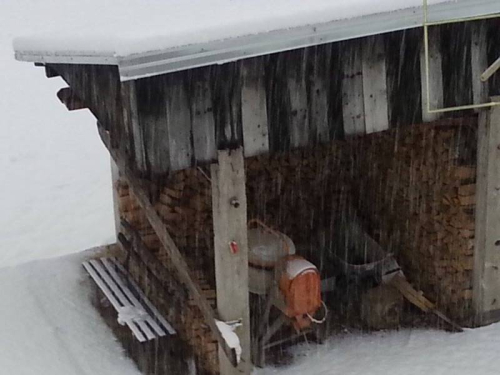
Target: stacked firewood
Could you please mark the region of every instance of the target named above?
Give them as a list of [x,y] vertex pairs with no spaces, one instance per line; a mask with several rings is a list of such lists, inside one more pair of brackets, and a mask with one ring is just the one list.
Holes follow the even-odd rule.
[[472,294],[473,243],[475,224],[474,217],[476,169],[468,147],[475,149],[474,128],[421,126],[397,131],[391,131],[369,136],[352,144],[352,158],[355,162],[352,173],[359,211],[364,213],[368,222],[372,224],[372,232],[377,234],[380,242],[390,251],[395,253],[409,279],[455,319],[465,319],[470,313]]

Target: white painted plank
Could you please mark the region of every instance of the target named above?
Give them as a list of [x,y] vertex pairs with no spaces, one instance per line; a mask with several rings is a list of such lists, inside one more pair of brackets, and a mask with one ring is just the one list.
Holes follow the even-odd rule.
[[[123,292],[116,283],[106,271],[100,262],[96,260],[91,260],[90,263],[109,287],[115,295],[119,301],[121,301],[124,306],[133,306],[133,302],[129,301]],[[137,321],[139,322],[135,322],[146,336],[147,340],[151,340],[155,338],[155,335],[145,323],[141,321]],[[130,328],[134,323],[127,324]]]
[[[175,335],[177,332],[173,327],[163,316],[145,295],[136,283],[135,283],[130,277],[128,281],[133,290],[138,294],[149,309],[154,315],[156,320],[163,326],[170,335]],[[112,258],[111,261],[123,274],[127,275],[129,273],[125,269],[116,259]]]
[[443,108],[444,104],[443,72],[442,67],[441,40],[441,35],[439,27],[430,27],[428,40],[429,42],[429,87],[427,90],[426,70],[425,61],[424,44],[423,42],[420,56],[421,76],[422,98],[422,116],[423,122],[432,122],[442,117],[442,114],[438,113],[429,113],[427,109],[428,107],[428,100],[427,91],[429,91],[429,101],[431,110]]
[[[219,163],[211,166],[214,238],[217,300],[217,306],[220,320],[231,321],[242,319],[242,326],[237,328],[235,332],[239,338],[242,350],[241,360],[237,368],[233,367],[227,359],[223,351],[219,349],[220,369],[221,375],[251,374],[250,343],[250,326],[248,273],[247,207],[243,150],[239,149],[219,151],[218,156]],[[234,240],[239,248],[238,253],[233,253],[229,245]],[[239,204],[231,204],[235,199]]]
[[[136,308],[143,309],[143,305],[135,296],[124,282],[122,278],[118,274],[115,269],[111,262],[108,259],[104,258],[101,261],[106,269],[113,279],[124,293],[128,299]],[[144,319],[150,326],[157,335],[161,337],[166,335],[166,333],[152,318],[148,313],[148,316]]]
[[[108,299],[117,312],[124,306],[115,298],[111,290],[100,276],[93,266],[90,262],[84,262],[83,266],[95,282]],[[128,324],[128,326],[131,330],[136,338],[141,342],[145,342],[146,338],[142,332],[136,327],[134,325]]]
[[166,91],[166,111],[171,169],[175,171],[187,168],[191,166],[192,157],[193,153],[191,135],[191,117],[186,87],[181,78],[176,76],[167,78]]
[[472,85],[473,103],[475,104],[486,103],[489,99],[489,82],[481,82],[481,74],[488,68],[487,49],[487,23],[483,22],[478,23],[473,23],[471,26],[471,59],[472,81]]
[[363,90],[365,117],[366,134],[387,130],[389,127],[388,104],[386,62],[384,40],[381,35],[376,37],[368,38],[363,41],[362,62],[362,70]]
[[200,162],[209,162],[216,159],[216,153],[217,149],[215,139],[215,121],[214,117],[212,96],[209,84],[209,74],[207,70],[203,70],[202,76],[193,78],[193,88],[192,109],[193,150],[196,160]]
[[343,63],[342,96],[343,114],[344,132],[346,136],[361,134],[365,134],[365,115],[363,91],[362,64],[362,54],[360,44],[354,41],[343,45],[345,46],[342,65]]
[[269,148],[269,133],[267,111],[266,94],[262,61],[261,59],[252,59],[243,61],[242,66],[242,73],[243,81],[241,97],[242,105],[242,120],[244,148],[245,156],[248,157],[268,152]]

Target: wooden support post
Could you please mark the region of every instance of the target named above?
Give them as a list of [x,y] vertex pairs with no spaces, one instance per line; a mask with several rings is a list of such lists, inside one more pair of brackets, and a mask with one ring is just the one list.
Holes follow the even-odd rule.
[[472,24],[471,41],[471,62],[473,103],[475,104],[486,103],[489,98],[489,86],[488,82],[482,82],[480,76],[488,68],[487,49],[487,27],[485,22],[481,22]]
[[259,154],[266,153],[269,149],[268,119],[266,101],[266,92],[264,82],[264,73],[262,61],[259,59],[251,59],[242,61],[242,71],[243,83],[241,96],[242,106],[242,124],[243,130],[244,152],[246,157],[254,156]]
[[343,119],[345,136],[348,136],[365,133],[365,114],[363,90],[362,63],[362,55],[360,43],[354,41],[347,44],[343,57],[342,101],[343,109]]
[[[473,300],[475,312],[475,324],[484,325],[500,320],[500,197],[500,107],[493,107],[480,112],[478,135],[478,155],[477,164],[475,241],[473,283]],[[495,97],[492,101],[499,101],[500,97]]]
[[99,127],[99,135],[116,163],[123,176],[128,182],[129,186],[163,246],[177,273],[179,279],[186,287],[199,308],[207,325],[218,342],[223,351],[226,355],[226,362],[235,366],[237,365],[236,354],[235,350],[230,347],[222,335],[216,323],[216,316],[211,306],[205,297],[199,284],[195,282],[190,270],[184,258],[167,230],[165,225],[149,199],[147,192],[149,190],[142,180],[136,177],[128,166],[125,155],[120,151],[111,147],[108,133],[103,128]]
[[211,169],[215,254],[217,305],[220,318],[226,321],[242,320],[242,326],[238,327],[235,332],[239,337],[242,350],[241,361],[237,369],[232,366],[220,350],[220,375],[249,374],[251,370],[250,347],[250,326],[248,276],[247,204],[246,199],[243,149],[239,149],[219,151],[218,158],[218,164],[213,164]]
[[115,233],[117,237],[120,230],[121,223],[120,212],[120,198],[118,194],[118,187],[120,179],[119,169],[114,160],[110,156],[110,162],[112,182],[113,207],[114,213],[115,229]]
[[426,69],[426,62],[424,46],[424,41],[422,45],[420,57],[422,98],[422,116],[423,122],[431,122],[440,118],[442,114],[436,113],[430,113],[427,111],[428,107],[427,101],[428,101],[427,93],[429,90],[430,96],[430,109],[442,109],[444,105],[443,72],[442,67],[441,42],[441,35],[439,27],[431,27],[429,30],[428,44],[429,42],[429,87],[427,90]]
[[365,118],[365,128],[367,134],[389,129],[389,110],[388,106],[386,62],[384,40],[382,35],[365,39],[363,44],[362,71],[363,91]]

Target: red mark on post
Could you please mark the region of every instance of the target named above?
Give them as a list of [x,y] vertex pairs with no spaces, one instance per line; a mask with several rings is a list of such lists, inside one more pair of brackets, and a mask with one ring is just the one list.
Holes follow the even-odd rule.
[[235,242],[237,241],[231,241],[229,245],[230,245],[230,250],[232,254],[237,254],[239,252],[239,248],[237,243]]

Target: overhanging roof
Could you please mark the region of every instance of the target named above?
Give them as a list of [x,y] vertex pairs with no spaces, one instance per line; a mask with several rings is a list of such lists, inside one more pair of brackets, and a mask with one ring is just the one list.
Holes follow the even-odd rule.
[[[422,26],[423,18],[422,6],[394,11],[306,26],[279,30],[251,35],[193,44],[149,52],[135,53],[120,55],[113,50],[96,52],[91,50],[83,51],[60,50],[55,52],[48,49],[37,51],[28,50],[22,43],[15,45],[17,59],[23,61],[47,63],[117,65],[122,81],[131,80],[204,66],[224,63],[289,50],[360,37],[413,28]],[[457,0],[429,6],[429,22],[435,22],[500,14],[500,0]]]

